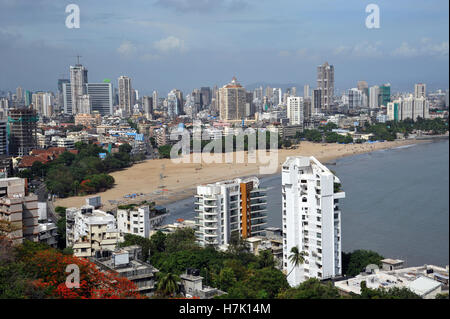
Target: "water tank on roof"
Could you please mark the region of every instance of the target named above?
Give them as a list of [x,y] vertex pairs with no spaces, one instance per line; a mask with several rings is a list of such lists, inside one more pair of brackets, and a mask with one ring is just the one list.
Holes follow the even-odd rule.
[[200,275],[200,271],[197,269],[193,269],[192,271],[192,275],[195,276],[199,276]]

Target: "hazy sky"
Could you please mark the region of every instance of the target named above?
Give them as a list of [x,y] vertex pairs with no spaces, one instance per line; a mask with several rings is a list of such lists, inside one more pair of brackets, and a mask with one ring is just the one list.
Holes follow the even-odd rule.
[[[424,82],[431,88],[448,88],[449,46],[449,0],[370,0],[127,0],[95,1],[91,0],[63,1],[57,0],[0,0],[0,89],[14,90],[19,85],[30,90],[56,90],[58,77],[68,77],[69,66],[75,64],[77,53],[82,56],[81,61],[88,69],[89,82],[98,82],[110,77],[116,87],[118,75],[131,76],[133,87],[145,94],[157,89],[163,94],[174,87],[189,93],[194,87],[224,85],[235,75],[244,86],[257,82],[309,84],[315,88],[316,66],[326,61],[335,66],[336,90],[355,87],[358,80],[365,80],[371,85],[390,82],[395,90],[412,90],[413,83]],[[79,5],[81,13],[81,28],[67,29],[65,7],[71,3]],[[367,14],[364,9],[372,2],[380,6],[380,29],[368,29],[365,25]]]

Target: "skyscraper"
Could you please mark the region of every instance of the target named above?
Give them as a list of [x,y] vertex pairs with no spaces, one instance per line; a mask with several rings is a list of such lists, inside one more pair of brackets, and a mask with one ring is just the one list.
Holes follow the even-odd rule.
[[8,120],[10,136],[10,142],[9,146],[10,154],[14,156],[21,156],[28,155],[30,151],[37,147],[36,132],[37,134],[37,124],[38,118],[35,110],[28,108],[18,108],[9,110],[9,115]]
[[362,95],[361,99],[361,107],[365,108],[369,107],[369,90],[368,85],[366,81],[358,81],[357,87],[360,92],[361,90]]
[[196,214],[195,221],[196,219],[195,235],[198,243],[203,246],[210,245],[221,245],[228,244],[233,234],[241,238],[245,239],[253,236],[264,235],[264,230],[266,223],[266,190],[259,187],[259,179],[254,177],[243,179],[239,179],[198,186],[194,204]]
[[313,91],[312,98],[311,107],[314,114],[321,113],[322,111],[322,91],[319,89],[314,89]]
[[119,94],[118,92],[119,100],[119,108],[123,110],[128,114],[131,115],[133,112],[134,101],[133,96],[134,98],[134,93],[132,87],[130,78],[126,76],[120,76],[118,79],[118,86]]
[[303,96],[304,98],[308,98],[310,93],[310,88],[309,84],[305,84],[307,85],[304,85],[304,92]]
[[[113,113],[113,93],[112,84],[108,82],[101,83],[86,83],[86,91],[90,98],[92,108],[92,111],[98,111],[102,116],[109,115]],[[64,113],[72,114],[72,109],[71,88],[71,84],[63,83],[63,99]]]
[[201,90],[202,107],[205,107],[210,105],[211,103],[211,91],[210,87],[201,87],[200,92]]
[[86,83],[88,83],[88,74],[87,76],[88,71],[85,67],[80,64],[76,64],[75,66],[70,66],[70,74],[71,94],[72,106],[71,110],[71,114],[78,114],[80,107],[80,100],[81,96],[87,94],[86,89]]
[[147,119],[150,119],[153,112],[153,104],[152,97],[148,96],[143,96],[142,99],[143,110],[145,115]]
[[322,103],[321,104],[322,111],[330,111],[334,94],[334,66],[327,63],[329,62],[325,62],[324,64],[317,67],[317,87],[321,92]]
[[245,117],[246,105],[246,93],[245,89],[242,85],[238,83],[236,77],[233,77],[232,81],[228,84],[219,89],[219,101],[220,119],[224,121],[232,121],[241,120]]
[[369,88],[369,108],[371,109],[375,109],[379,107],[379,86],[374,86]]
[[172,119],[173,119],[180,115],[179,112],[179,101],[176,94],[174,90],[173,90],[169,92],[167,100],[167,115]]
[[159,110],[159,100],[158,93],[155,89],[152,94],[152,96],[153,106],[154,110]]
[[415,92],[414,97],[417,98],[423,97],[426,98],[426,84],[420,83],[416,84],[415,85]]
[[[316,278],[320,280],[328,279],[341,275],[342,271],[341,248],[341,214],[339,208],[339,199],[345,198],[345,193],[340,191],[337,186],[341,181],[326,167],[313,157],[296,156],[287,158],[282,167],[282,221],[284,237],[283,242],[283,270],[288,274],[287,279],[291,286],[296,286],[310,278]],[[294,247],[304,255],[305,263],[295,266],[289,258]]]
[[381,85],[379,89],[379,106],[384,106],[385,108],[390,101],[390,97],[391,91],[390,93],[391,86],[388,82],[387,84]]
[[291,96],[287,98],[287,116],[291,125],[303,125],[304,115],[304,98],[302,97],[295,97]]

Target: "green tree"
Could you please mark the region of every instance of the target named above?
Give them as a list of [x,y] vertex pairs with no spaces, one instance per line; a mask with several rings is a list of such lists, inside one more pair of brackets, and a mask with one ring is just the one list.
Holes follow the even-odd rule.
[[337,288],[331,283],[321,283],[318,279],[312,278],[304,282],[299,285],[298,287],[286,289],[280,292],[277,297],[279,299],[336,299],[340,298],[339,292]]
[[377,253],[373,251],[367,250],[356,250],[351,253],[342,253],[342,264],[343,274],[349,276],[355,276],[365,270],[366,266],[373,264],[381,268],[381,260],[385,258]]
[[157,290],[157,294],[164,296],[174,296],[177,292],[178,294],[179,288],[178,281],[180,280],[178,276],[174,274],[170,273],[166,273],[168,274],[163,274],[158,277],[160,277],[158,281]]
[[233,269],[229,267],[226,267],[221,270],[220,271],[218,278],[218,288],[224,291],[228,291],[234,284],[235,286],[236,280],[235,275]]
[[291,248],[291,255],[288,257],[290,262],[293,264],[293,267],[287,275],[286,277],[290,277],[289,276],[294,269],[305,262],[305,256],[308,256],[308,253],[304,251],[302,251],[300,252],[297,246],[295,246]]

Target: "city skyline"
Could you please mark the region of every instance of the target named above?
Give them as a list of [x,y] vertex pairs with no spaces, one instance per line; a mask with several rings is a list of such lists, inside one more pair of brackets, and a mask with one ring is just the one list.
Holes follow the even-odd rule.
[[[235,75],[245,87],[259,82],[307,84],[315,88],[317,66],[327,61],[336,68],[336,90],[341,91],[356,86],[357,81],[364,79],[370,86],[390,82],[394,91],[408,89],[416,83],[426,82],[429,90],[448,88],[448,2],[436,0],[430,4],[417,1],[377,2],[380,8],[381,29],[367,29],[364,23],[368,13],[364,12],[367,4],[355,1],[318,1],[307,5],[292,1],[285,1],[276,4],[266,1],[203,1],[161,0],[148,3],[139,1],[125,7],[115,0],[106,7],[85,1],[78,1],[81,18],[81,29],[67,29],[64,24],[66,18],[65,5],[42,0],[33,2],[1,0],[0,41],[2,48],[0,55],[0,67],[3,71],[0,80],[0,89],[13,91],[18,85],[28,90],[56,90],[57,78],[69,78],[68,67],[76,64],[76,55],[81,55],[81,63],[88,68],[90,81],[99,83],[105,78],[116,79],[123,74],[132,78],[135,88],[143,95],[150,95],[155,88],[164,95],[174,88],[187,92],[197,87],[226,84]],[[34,10],[40,10],[42,15],[30,17]],[[338,34],[351,34],[351,37],[337,37]]]

